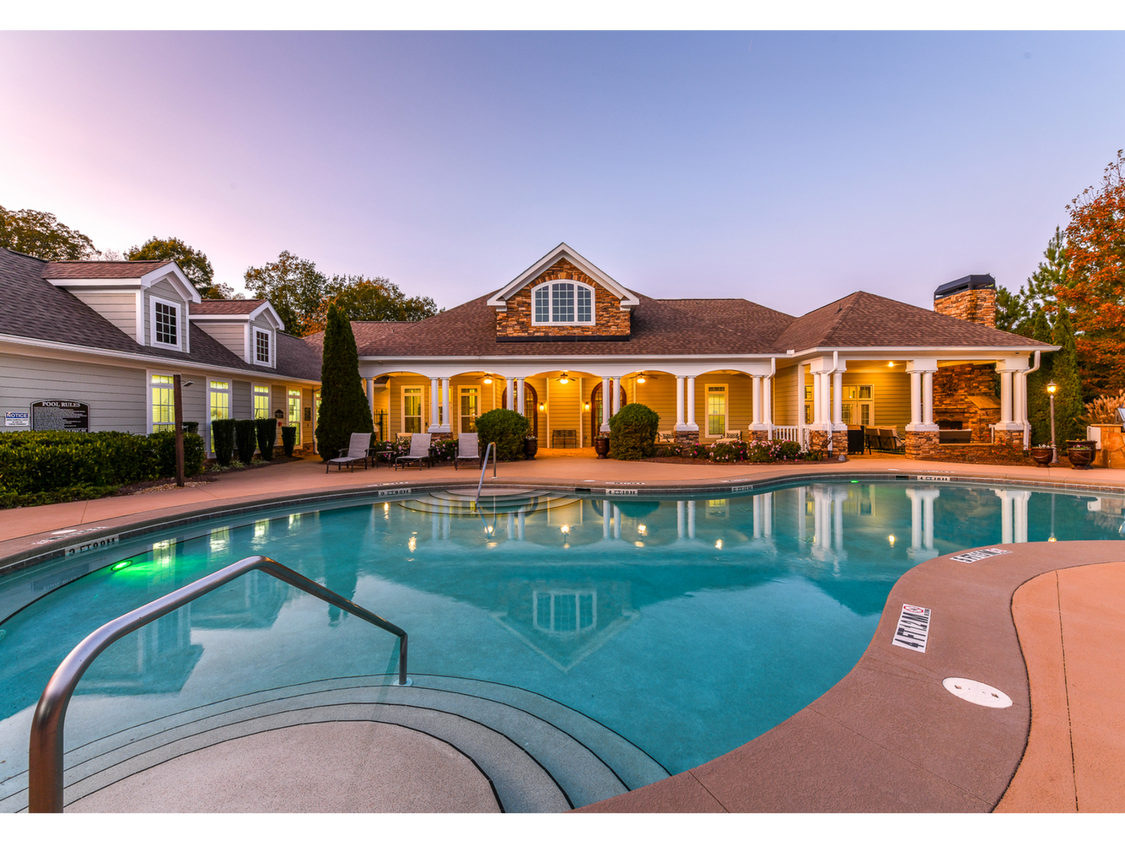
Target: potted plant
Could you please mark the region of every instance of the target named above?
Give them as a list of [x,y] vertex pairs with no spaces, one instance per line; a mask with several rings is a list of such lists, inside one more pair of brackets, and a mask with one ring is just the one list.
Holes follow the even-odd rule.
[[604,434],[599,434],[594,440],[594,447],[598,459],[606,459],[609,452],[610,441],[608,436]]
[[530,460],[535,459],[538,447],[537,444],[537,437],[533,436],[526,436],[524,443],[524,454],[526,459]]
[[1077,469],[1089,469],[1095,454],[1095,443],[1091,441],[1072,440],[1067,442],[1067,456],[1073,467]]
[[1050,444],[1033,446],[1030,450],[1030,455],[1037,465],[1045,467],[1051,464],[1054,454],[1054,449]]

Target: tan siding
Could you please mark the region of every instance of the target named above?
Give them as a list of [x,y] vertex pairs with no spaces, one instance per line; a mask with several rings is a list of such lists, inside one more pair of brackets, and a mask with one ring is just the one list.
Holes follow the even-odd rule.
[[546,420],[540,420],[545,439],[540,442],[541,447],[552,447],[554,440],[554,431],[570,430],[575,432],[574,445],[580,446],[580,428],[582,424],[582,401],[577,378],[572,378],[565,386],[552,379],[547,387],[547,407]]
[[131,338],[136,340],[136,297],[133,291],[104,290],[85,288],[67,288],[71,293]]
[[665,373],[653,373],[647,376],[644,384],[638,385],[631,379],[627,386],[627,394],[631,401],[638,402],[648,407],[658,414],[660,418],[658,430],[672,430],[676,423],[676,377]]
[[797,381],[798,367],[794,366],[784,369],[779,369],[773,380],[773,422],[777,425],[793,426],[799,423],[796,405],[797,397]]

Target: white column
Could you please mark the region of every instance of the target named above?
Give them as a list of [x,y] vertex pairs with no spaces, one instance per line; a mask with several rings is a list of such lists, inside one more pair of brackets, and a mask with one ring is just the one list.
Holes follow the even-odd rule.
[[698,427],[695,419],[695,376],[690,376],[686,378],[687,396],[686,400],[687,410],[687,429],[693,431],[698,431]]
[[[1013,422],[1022,425],[1026,420],[1026,371],[1018,371],[1014,372],[1013,389]],[[1029,447],[1029,443],[1024,445]]]
[[430,378],[430,396],[431,400],[430,405],[430,421],[428,429],[431,432],[435,432],[439,429],[438,416],[439,379],[435,378]]
[[753,538],[757,539],[762,537],[762,533],[761,525],[762,519],[762,513],[761,496],[754,496],[752,509],[753,511]]
[[609,422],[610,416],[611,400],[612,379],[608,377],[602,377],[602,419],[600,429],[602,433],[609,433],[610,429]]
[[[805,369],[804,365],[798,365],[797,370],[797,421],[799,432],[803,432],[806,426],[804,409],[805,403]],[[803,442],[803,435],[800,440]]]
[[846,497],[846,493],[838,494],[843,491],[833,490],[833,500],[834,533],[835,549],[838,551],[843,551],[843,523],[842,506],[843,502]]
[[773,424],[772,419],[772,377],[764,377],[762,380],[762,423],[768,429],[772,429]]
[[523,378],[517,378],[516,381],[517,392],[516,399],[516,410],[522,415],[526,415],[525,400],[525,383]]
[[921,423],[921,373],[913,370],[910,374],[911,404],[911,421],[906,430],[914,431]]
[[833,430],[843,427],[842,414],[842,371],[838,370],[832,375],[832,416]]
[[513,410],[515,404],[514,385],[513,378],[509,377],[506,380],[506,405],[505,409]]
[[444,431],[451,431],[453,430],[450,412],[450,398],[449,379],[444,377],[441,381],[442,405],[442,423],[440,427]]
[[752,417],[751,430],[764,430],[766,426],[763,423],[763,378],[760,376],[752,376]]
[[614,521],[614,539],[621,539],[621,513],[619,508],[617,505],[613,505]]
[[934,424],[933,419],[933,372],[929,371],[922,371],[922,378],[921,392],[922,398],[922,424],[926,426],[931,426]]
[[822,385],[823,381],[820,372],[812,372],[813,384],[813,422],[814,426],[818,426],[824,421]]
[[1012,422],[1012,371],[1005,369],[1000,371],[1001,383],[1001,416],[1000,420],[1001,424],[1006,425]]
[[694,540],[695,538],[696,501],[690,499],[687,503],[687,527],[688,539]]
[[607,502],[603,502],[603,540],[609,540],[612,535],[612,506]]
[[677,535],[678,539],[682,540],[686,538],[686,503],[683,499],[677,502]]
[[676,431],[685,430],[685,380],[683,376],[676,376]]
[[612,401],[613,415],[615,415],[621,410],[620,385],[620,378],[615,376],[612,380]]

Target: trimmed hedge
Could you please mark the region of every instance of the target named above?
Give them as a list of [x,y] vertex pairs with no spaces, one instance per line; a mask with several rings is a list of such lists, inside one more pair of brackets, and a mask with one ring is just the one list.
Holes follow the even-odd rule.
[[295,449],[297,438],[297,432],[298,430],[296,426],[284,426],[282,429],[282,440],[283,450],[286,457],[292,457]]
[[610,457],[619,460],[636,460],[652,456],[655,451],[655,441],[659,427],[659,415],[645,405],[637,403],[630,403],[621,408],[619,412],[610,418]]
[[481,455],[485,453],[489,442],[496,442],[495,451],[499,460],[518,460],[524,455],[524,443],[530,428],[530,421],[518,412],[502,408],[497,408],[483,414],[477,418],[476,425]]
[[235,419],[218,419],[211,422],[212,446],[216,461],[222,466],[229,466],[233,458],[235,438]]
[[235,444],[239,461],[245,464],[250,464],[254,456],[256,441],[256,421],[251,419],[235,420]]
[[[0,434],[0,506],[7,507],[100,497],[123,485],[173,475],[175,470],[175,438],[173,432],[159,432],[149,436],[117,432],[90,432],[14,432]],[[203,463],[203,440],[196,434],[185,434],[185,472],[189,475],[200,474]]]
[[277,426],[275,419],[271,418],[255,420],[256,436],[259,451],[262,459],[268,461],[272,459],[274,455],[274,446],[276,438]]

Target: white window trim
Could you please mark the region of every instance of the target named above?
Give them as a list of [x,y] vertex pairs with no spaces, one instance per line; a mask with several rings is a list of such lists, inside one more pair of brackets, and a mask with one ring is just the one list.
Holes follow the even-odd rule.
[[266,399],[266,416],[261,418],[272,418],[272,412],[270,409],[272,402],[272,389],[270,385],[259,383],[252,383],[251,396],[251,408],[252,418],[259,418],[253,415],[255,412],[255,401],[259,390],[265,390],[264,394]]
[[[263,366],[270,368],[276,368],[276,342],[275,333],[271,330],[253,326],[250,328],[251,342],[251,348],[248,362],[254,365]],[[268,338],[269,346],[269,354],[268,359],[265,363],[259,360],[257,354],[257,336],[260,332]]]
[[[284,420],[287,426],[296,427],[297,431],[296,445],[299,446],[303,443],[302,431],[303,427],[304,392],[303,388],[286,386],[286,411]],[[298,402],[298,418],[295,425],[289,417],[289,411],[291,402],[295,397]]]
[[[853,384],[848,384],[842,385],[842,389],[854,388],[858,389],[864,387],[870,387],[871,391],[871,399],[848,399],[842,396],[842,403],[850,401],[857,405],[861,403],[870,403],[871,409],[871,421],[867,427],[876,427],[875,419],[876,417],[876,402],[875,398],[876,390],[874,383],[857,383]],[[862,424],[857,421],[852,423],[857,425]]]
[[[566,279],[554,279],[535,286],[531,291],[531,317],[533,326],[591,326],[596,324],[596,292],[592,286],[576,280]],[[554,309],[554,302],[553,293],[549,288],[556,284],[571,284],[575,286],[575,312],[577,316],[577,288],[585,288],[590,292],[591,300],[591,320],[583,322],[576,321],[539,321],[536,316],[536,308],[535,304],[536,292],[544,287],[548,288],[548,301],[549,315],[553,317]]]
[[[704,406],[703,411],[703,416],[704,426],[707,428],[708,432],[702,436],[708,439],[719,439],[724,437],[727,430],[729,430],[730,408],[730,390],[728,384],[707,383],[703,385]],[[709,419],[708,399],[711,387],[722,387],[724,397],[723,432],[714,435],[709,433]]]
[[405,397],[408,390],[416,390],[420,391],[420,431],[424,433],[427,427],[426,414],[426,402],[425,387],[421,385],[402,385],[400,389],[400,434],[406,433],[406,422],[405,405],[406,407]]
[[146,402],[147,430],[149,434],[154,433],[153,398],[152,391],[155,386],[153,382],[155,377],[161,377],[174,378],[173,374],[169,372],[163,372],[148,370],[146,373]]
[[[185,328],[184,321],[184,309],[182,303],[150,295],[149,300],[149,345],[153,347],[180,351],[183,350],[183,339]],[[157,326],[156,307],[158,303],[171,307],[175,311],[176,325],[176,332],[177,344],[164,343],[157,340]]]

